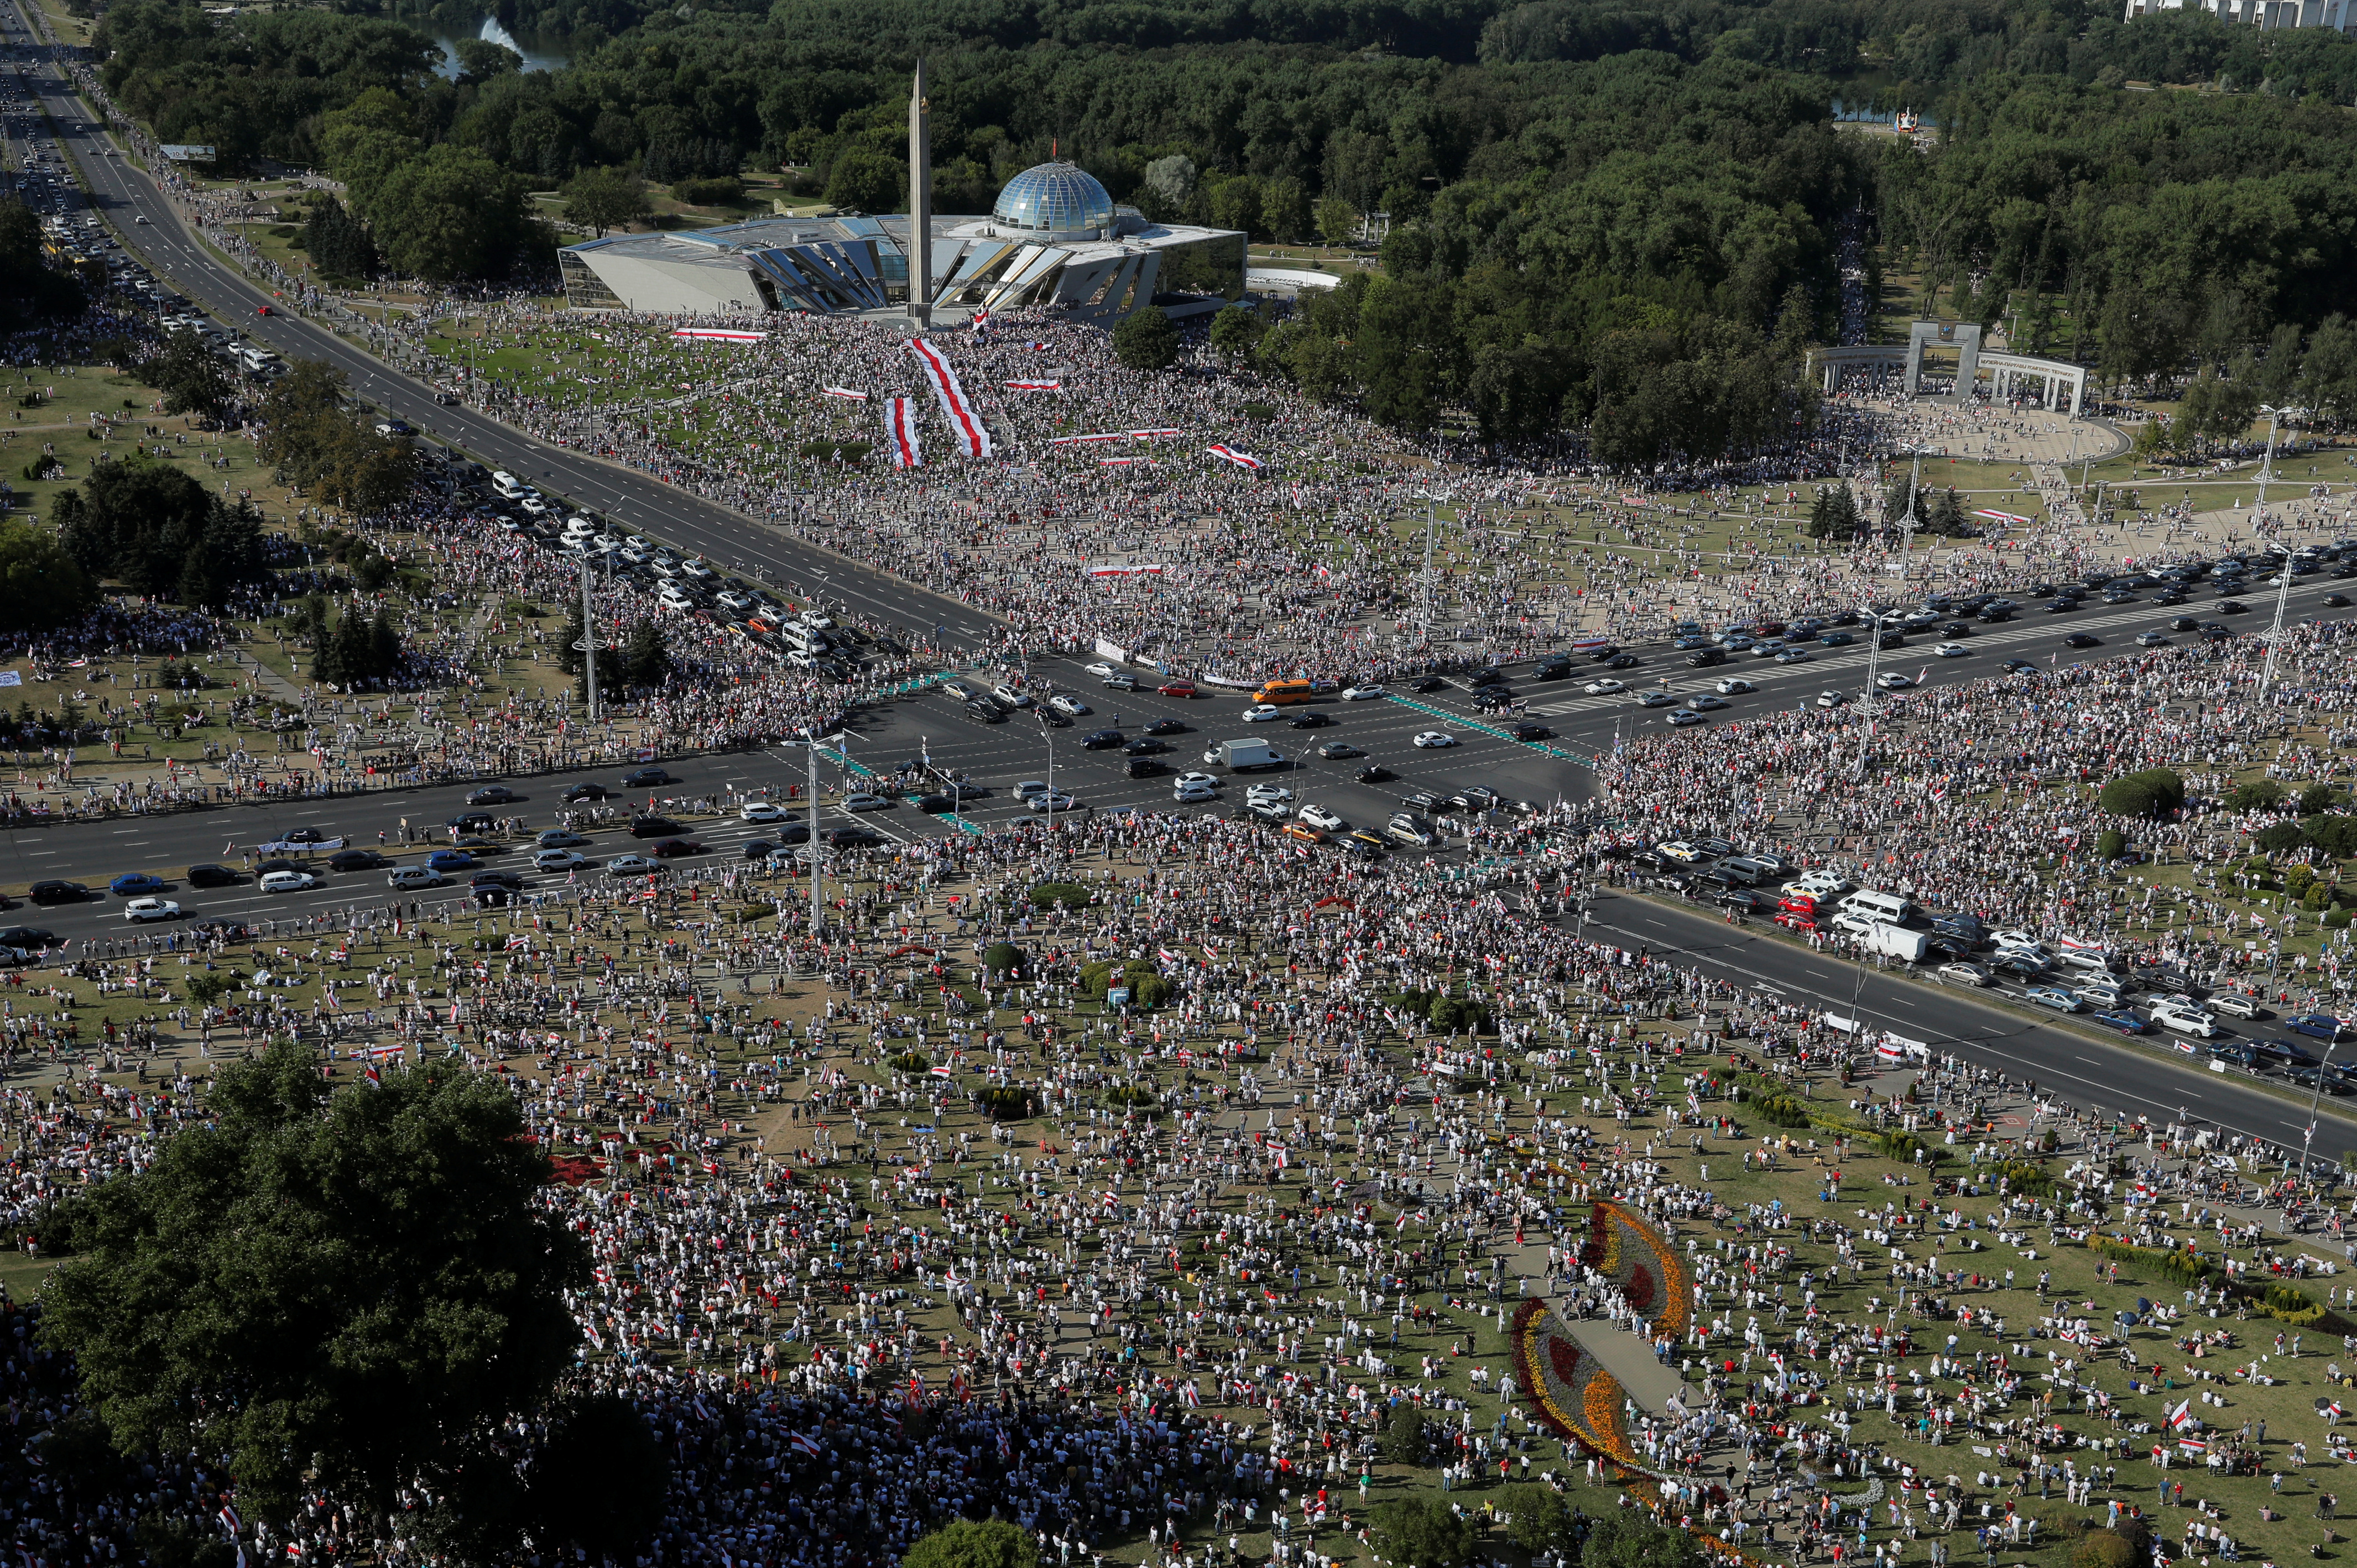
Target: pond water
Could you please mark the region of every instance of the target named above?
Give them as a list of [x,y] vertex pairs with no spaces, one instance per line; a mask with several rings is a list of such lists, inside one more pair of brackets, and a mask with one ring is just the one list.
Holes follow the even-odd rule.
[[[569,63],[570,56],[560,38],[531,36],[521,39],[492,16],[486,16],[474,37],[505,46],[522,57],[524,70],[557,70]],[[444,56],[436,71],[446,79],[454,80],[461,73],[455,49],[457,38],[447,34],[437,34],[436,40]]]

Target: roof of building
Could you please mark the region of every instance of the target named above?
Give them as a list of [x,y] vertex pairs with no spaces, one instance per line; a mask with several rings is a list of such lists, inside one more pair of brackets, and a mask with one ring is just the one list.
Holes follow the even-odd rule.
[[1107,190],[1095,177],[1068,162],[1050,162],[1026,170],[1007,181],[994,204],[993,220],[1008,228],[1054,238],[1098,238],[1115,222],[1115,207]]

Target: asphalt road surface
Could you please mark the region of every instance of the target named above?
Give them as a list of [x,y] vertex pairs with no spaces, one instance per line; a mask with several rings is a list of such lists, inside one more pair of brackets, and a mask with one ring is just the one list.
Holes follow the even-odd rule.
[[[2190,1119],[2298,1150],[2309,1123],[2309,1094],[2275,1093],[2255,1087],[2238,1069],[2216,1073],[2193,1058],[2176,1059],[2166,1041],[2136,1047],[1986,1004],[1972,993],[1820,953],[1754,926],[1730,927],[1716,915],[1658,897],[1607,892],[1591,899],[1587,934],[1676,956],[1717,979],[1782,993],[1976,1064],[2033,1080],[2062,1101],[2110,1116],[2144,1117],[2158,1124]],[[2357,1122],[2329,1096],[2319,1105],[2311,1153],[2329,1163],[2357,1145]]]

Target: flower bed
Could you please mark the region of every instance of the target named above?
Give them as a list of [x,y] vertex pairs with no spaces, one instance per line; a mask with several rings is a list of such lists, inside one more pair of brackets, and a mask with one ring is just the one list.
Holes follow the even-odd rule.
[[1692,1321],[1692,1280],[1667,1238],[1635,1211],[1609,1199],[1598,1199],[1593,1205],[1588,1240],[1581,1248],[1580,1260],[1616,1285],[1637,1315],[1661,1335],[1682,1336]]
[[1544,1424],[1557,1434],[1621,1466],[1641,1469],[1641,1462],[1621,1422],[1623,1387],[1562,1327],[1546,1301],[1528,1297],[1517,1311],[1510,1333],[1516,1380]]

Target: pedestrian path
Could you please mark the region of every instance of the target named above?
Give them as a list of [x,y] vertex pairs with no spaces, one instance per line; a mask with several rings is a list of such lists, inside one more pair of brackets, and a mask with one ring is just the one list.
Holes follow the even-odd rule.
[[1435,716],[1456,728],[1468,729],[1520,746],[1556,759],[1576,762],[1592,768],[1598,766],[1596,758],[1590,754],[1577,752],[1544,742],[1521,740],[1510,732],[1396,693],[1385,693],[1387,701]]

